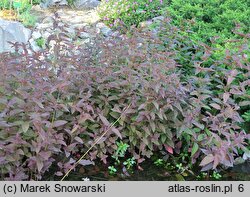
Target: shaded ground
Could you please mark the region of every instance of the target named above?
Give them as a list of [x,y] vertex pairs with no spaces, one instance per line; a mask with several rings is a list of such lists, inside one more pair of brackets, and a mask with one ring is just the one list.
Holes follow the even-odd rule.
[[[180,179],[179,173],[173,170],[170,172],[162,167],[154,165],[152,161],[144,162],[142,166],[143,170],[134,169],[133,172],[129,172],[129,177],[128,174],[118,170],[117,174],[113,176],[109,175],[108,168],[107,164],[106,166],[100,163],[95,166],[91,166],[79,167],[76,171],[72,171],[69,175],[65,180],[72,181],[81,181],[85,178],[89,178],[91,182],[92,181],[179,181]],[[250,162],[245,162],[247,163],[237,165],[233,168],[228,169],[219,173],[223,176],[219,181],[250,181]],[[182,176],[183,180],[188,181],[198,181],[196,180],[205,181],[212,181],[216,180],[208,176],[202,179],[197,178],[199,170],[197,170],[193,176],[188,172],[186,177]],[[61,177],[53,176],[50,174],[55,174],[50,172],[44,178],[44,180],[60,180]]]

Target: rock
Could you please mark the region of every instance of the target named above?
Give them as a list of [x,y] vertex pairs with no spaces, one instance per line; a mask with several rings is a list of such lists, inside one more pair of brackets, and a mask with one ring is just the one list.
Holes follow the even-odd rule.
[[56,44],[56,41],[55,40],[51,40],[48,44],[49,44],[49,51],[52,55],[53,53],[53,51]]
[[163,16],[159,16],[152,18],[153,23],[154,22],[158,21],[162,21],[166,18]]
[[91,39],[90,41],[90,38],[88,38],[84,40],[83,39],[82,44],[89,43],[90,43]]
[[100,29],[107,26],[103,23],[101,22],[100,22],[96,24],[96,28],[98,28]]
[[43,30],[41,29],[47,30],[52,28],[53,27],[53,23],[54,21],[53,17],[49,16],[47,16],[47,17],[43,19],[40,23],[37,23],[35,28],[38,30]]
[[80,37],[82,39],[90,38],[91,36],[89,33],[85,32],[80,32],[79,38]]
[[150,21],[144,21],[139,24],[140,27],[144,28],[148,28],[153,22],[149,20]]
[[52,25],[54,21],[54,17],[50,16],[47,16],[47,17],[43,19],[41,23],[45,23],[50,24]]
[[36,42],[33,38],[29,40],[30,46],[35,52],[39,51],[41,49],[37,44]]
[[[103,23],[98,23],[97,22],[96,27],[98,29],[100,29],[100,31],[103,35],[107,37],[112,35],[113,31]],[[97,30],[98,33],[100,32]]]
[[69,26],[70,27],[65,27],[66,32],[68,33],[70,37],[75,37],[76,35],[76,31],[73,27]]
[[[74,24],[78,24],[82,22],[84,20],[80,17],[74,17],[70,19],[70,23]],[[68,16],[64,16],[67,17],[65,21],[68,20],[68,18],[67,20]],[[62,18],[63,20],[63,17]]]
[[[106,25],[100,21],[96,10],[76,10],[60,9],[56,11],[56,12],[59,17],[59,21],[57,21],[58,26],[56,26],[54,30],[53,25],[56,16],[50,14],[44,16],[36,26],[33,31],[32,36],[29,43],[33,51],[37,51],[42,50],[42,48],[37,45],[40,45],[40,40],[36,40],[40,38],[44,39],[45,44],[43,48],[44,49],[48,49],[51,54],[53,54],[55,46],[54,38],[48,39],[50,35],[58,35],[62,31],[67,35],[61,34],[61,36],[66,36],[63,39],[63,45],[60,46],[60,53],[67,52],[67,48],[71,47],[70,52],[75,53],[79,45],[80,46],[86,48],[90,47],[94,47],[96,37],[105,37],[106,40],[111,39],[115,37],[122,39],[119,31],[114,31]],[[87,3],[94,2],[89,0],[87,1],[80,1]],[[74,44],[75,48],[72,48],[71,44]],[[76,0],[76,4],[81,2]],[[63,27],[64,31],[60,28]]]
[[120,35],[119,31],[116,31],[112,33],[113,38],[114,37],[118,37]]
[[81,29],[87,26],[89,24],[87,23],[83,23],[79,24],[73,24],[72,26],[77,29]]
[[163,16],[159,16],[155,17],[150,20],[141,22],[139,25],[139,26],[143,28],[147,28],[154,23],[159,23],[163,21],[164,21],[165,17]]
[[100,1],[96,0],[77,0],[74,2],[74,6],[79,9],[93,9],[97,7],[100,3]]
[[[155,17],[150,20],[141,22],[139,25],[142,29],[144,31],[148,31],[150,30],[155,36],[157,35],[161,25],[165,18],[164,16],[159,16]],[[153,25],[153,29],[152,27]]]
[[113,33],[111,29],[107,27],[103,27],[105,28],[101,28],[101,31],[103,35],[107,37],[112,35],[112,33]]
[[56,6],[67,6],[68,4],[67,0],[42,0],[42,3],[41,1],[40,5],[42,8],[46,8]]
[[43,33],[43,37],[46,41],[48,38],[51,34],[50,32],[46,31]]
[[34,31],[32,34],[32,38],[35,40],[43,36],[41,34],[39,31]]
[[11,44],[7,43],[10,41],[11,42],[18,42],[22,43],[27,44],[31,34],[31,30],[28,29],[24,27],[21,23],[12,21],[8,21],[0,19],[0,52],[13,51],[15,50],[11,48]]
[[49,23],[41,23],[37,25],[36,29],[41,30],[42,29],[47,30],[52,28],[53,26]]

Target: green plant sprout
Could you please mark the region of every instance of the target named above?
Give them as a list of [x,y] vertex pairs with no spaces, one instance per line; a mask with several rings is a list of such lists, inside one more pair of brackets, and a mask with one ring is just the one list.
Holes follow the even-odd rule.
[[170,170],[170,171],[175,169],[175,168],[171,163],[167,163],[165,166],[165,169]]
[[243,117],[245,121],[250,122],[250,110],[246,112],[241,116]]
[[177,171],[180,173],[183,173],[185,170],[185,168],[184,168],[182,163],[177,163],[179,164],[176,164]]
[[17,10],[18,14],[19,16],[20,14],[20,9],[22,6],[22,2],[20,1],[13,1],[13,8]]
[[162,159],[156,159],[158,160],[154,161],[154,164],[157,166],[162,166],[164,164],[164,160]]
[[124,157],[125,153],[127,150],[129,146],[127,143],[119,142],[117,142],[117,146],[118,146],[116,153],[116,155],[118,155],[120,157]]
[[44,48],[45,46],[45,39],[42,37],[39,38],[35,40],[38,47],[39,46],[40,48]]
[[115,175],[117,171],[117,170],[114,166],[110,166],[108,167],[109,171],[110,176],[111,175]]
[[218,180],[222,178],[222,175],[218,172],[213,171],[213,172],[212,176],[211,174],[210,177],[215,179]]
[[129,146],[127,143],[120,142],[116,142],[117,146],[117,150],[116,151],[112,157],[113,158],[116,160],[115,164],[117,165],[121,164],[120,163],[119,157],[124,157],[127,150]]
[[135,163],[136,165],[135,158],[133,157],[131,158],[130,158],[123,162],[123,165],[127,168],[125,169],[130,170],[134,165]]
[[195,177],[199,180],[202,180],[206,178],[208,174],[209,173],[203,172],[201,173]]

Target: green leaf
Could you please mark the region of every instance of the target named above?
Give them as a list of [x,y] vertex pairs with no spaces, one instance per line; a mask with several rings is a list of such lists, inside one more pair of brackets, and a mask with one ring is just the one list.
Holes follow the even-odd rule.
[[212,103],[209,105],[218,110],[222,109],[221,108],[220,105],[219,105],[215,103]]
[[203,141],[201,140],[205,139],[206,135],[204,134],[200,134],[199,136],[198,134],[197,141]]
[[118,119],[120,115],[118,112],[111,112],[109,113],[113,118]]
[[170,129],[166,129],[166,132],[165,132],[169,140],[172,140],[173,136],[173,134],[171,130]]
[[28,122],[23,122],[21,126],[22,127],[22,131],[25,133],[28,131],[30,123]]
[[167,139],[166,144],[172,147],[173,148],[174,148],[174,144],[172,140]]
[[122,126],[124,125],[124,120],[120,119],[119,119],[118,123]]
[[152,102],[157,110],[159,110],[159,104],[155,101]]
[[26,131],[28,132],[23,133],[23,138],[28,140],[33,138],[37,137],[37,135],[34,131],[30,129],[31,130]]
[[22,6],[22,2],[16,1],[13,2],[13,7],[17,9],[21,7]]
[[208,105],[204,105],[202,106],[204,109],[211,110],[211,106],[210,108]]
[[156,128],[155,123],[152,121],[149,122],[151,128],[154,134]]
[[184,131],[187,135],[188,134],[192,136],[193,134],[193,130],[192,130],[188,128]]
[[184,177],[180,174],[176,174],[177,181],[185,181]]
[[162,143],[166,143],[165,142],[167,138],[167,136],[163,134],[162,136],[161,134],[161,138],[160,138]]
[[92,131],[97,130],[97,129],[99,126],[99,124],[91,124],[87,126],[89,130],[90,129]]
[[195,121],[192,121],[193,124],[202,130],[206,127],[202,124],[201,124],[198,122],[194,120]]
[[161,120],[163,120],[163,118],[162,111],[160,110],[156,112],[156,113]]
[[197,143],[194,143],[194,144],[193,148],[192,146],[191,157],[198,151],[199,147]]

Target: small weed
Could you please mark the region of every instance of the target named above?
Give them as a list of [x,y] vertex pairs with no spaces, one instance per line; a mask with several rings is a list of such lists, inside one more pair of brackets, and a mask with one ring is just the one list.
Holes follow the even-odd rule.
[[209,176],[212,178],[216,180],[218,180],[222,178],[222,175],[218,172],[213,171],[213,174]]
[[110,176],[111,175],[115,175],[117,171],[117,170],[114,166],[110,166],[108,167],[109,171]]
[[200,174],[196,176],[197,180],[202,180],[206,178],[208,174],[208,173],[203,172],[201,173]]
[[175,165],[174,167],[171,163],[167,163],[165,166],[165,170],[166,169],[169,171],[171,171],[175,169]]
[[38,47],[39,46],[40,48],[44,48],[45,46],[45,39],[42,37],[39,38],[35,40]]
[[176,164],[177,171],[181,173],[183,173],[185,170],[185,168],[184,168],[182,163],[177,163],[179,164]]
[[164,160],[162,159],[158,159],[153,163],[157,166],[162,166],[164,164]]
[[135,159],[133,156],[132,158],[130,158],[123,162],[123,165],[127,168],[125,169],[129,170],[136,164]]
[[245,121],[250,122],[250,110],[249,110],[243,114],[242,117],[243,117]]
[[35,16],[31,15],[29,10],[26,11],[22,13],[21,12],[19,16],[18,14],[18,17],[22,22],[24,25],[25,26],[29,27],[33,27],[36,23],[37,22],[37,18]]
[[119,142],[117,142],[118,150],[117,148],[116,155],[118,155],[120,157],[124,157],[125,153],[127,150],[129,146],[127,143]]
[[182,153],[181,152],[180,157],[182,161],[183,162],[187,161],[189,158],[189,157],[188,153]]
[[115,164],[118,165],[120,164],[120,159],[118,158],[123,157],[124,157],[127,150],[129,146],[128,144],[121,142],[116,142],[117,146],[117,149],[115,153],[112,157],[113,158],[116,160]]

